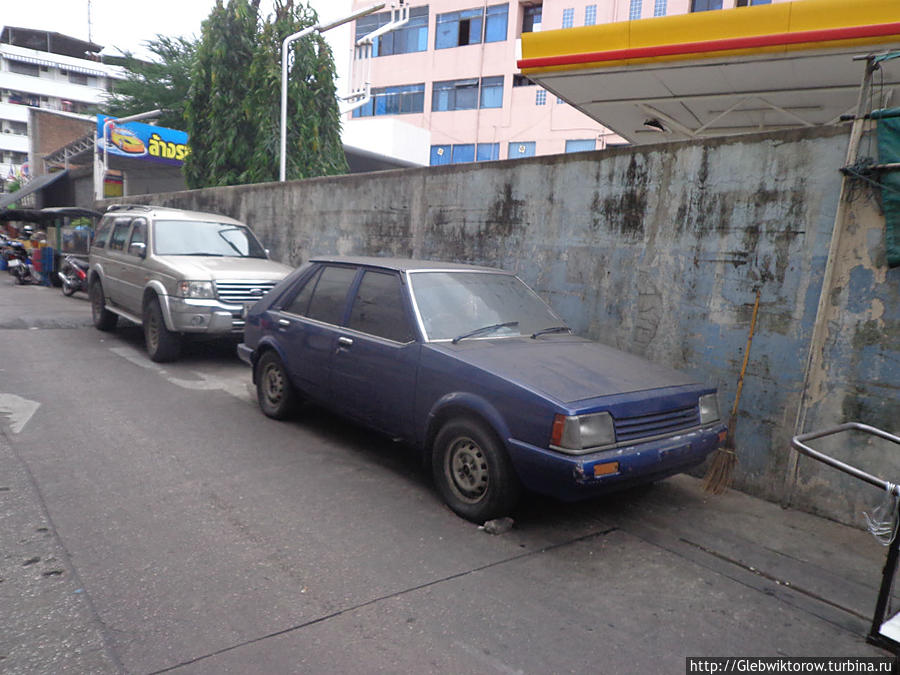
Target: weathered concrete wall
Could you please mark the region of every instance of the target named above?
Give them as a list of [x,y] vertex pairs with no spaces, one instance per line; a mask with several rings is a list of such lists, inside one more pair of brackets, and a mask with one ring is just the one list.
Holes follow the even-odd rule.
[[[276,258],[296,264],[320,253],[411,256],[495,265],[516,271],[582,334],[694,373],[719,387],[723,414],[730,412],[747,337],[756,288],[761,288],[761,308],[740,406],[736,442],[740,459],[735,486],[777,501],[784,496],[789,453],[838,197],[847,136],[844,130],[820,130],[621,149],[509,161],[186,192],[133,198],[138,201],[222,212],[252,224]],[[831,309],[833,326],[823,392],[810,411],[808,429],[849,420],[871,421],[897,432],[898,287],[900,271],[884,271],[883,220],[863,198],[853,207],[855,226]],[[832,469],[808,466],[804,459],[795,498],[808,507],[844,520],[855,520],[857,484],[844,484]]]

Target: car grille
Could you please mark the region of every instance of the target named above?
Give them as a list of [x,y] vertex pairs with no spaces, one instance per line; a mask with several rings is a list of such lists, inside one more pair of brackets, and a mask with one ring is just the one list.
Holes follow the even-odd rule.
[[272,281],[262,281],[227,280],[216,282],[216,286],[218,297],[220,301],[228,304],[242,304],[248,302],[254,302],[260,300],[264,294],[273,288],[276,282]]
[[647,415],[618,419],[614,419],[615,430],[617,442],[627,441],[668,434],[700,425],[699,410],[698,406],[684,408]]

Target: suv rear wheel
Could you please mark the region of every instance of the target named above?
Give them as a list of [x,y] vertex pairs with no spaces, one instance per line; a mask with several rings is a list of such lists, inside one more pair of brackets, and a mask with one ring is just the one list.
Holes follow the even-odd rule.
[[105,303],[105,296],[103,291],[102,284],[99,280],[95,280],[90,284],[89,291],[93,323],[96,328],[102,331],[111,331],[117,326],[118,316],[106,308]]
[[166,362],[174,360],[179,356],[182,344],[182,338],[180,334],[167,330],[158,300],[154,298],[145,303],[143,318],[143,325],[146,348],[151,360],[158,362]]

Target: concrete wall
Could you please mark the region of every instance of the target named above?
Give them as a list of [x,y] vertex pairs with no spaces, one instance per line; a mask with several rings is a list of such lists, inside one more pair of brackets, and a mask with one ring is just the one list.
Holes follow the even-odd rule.
[[[581,334],[693,373],[718,386],[723,415],[731,411],[757,287],[762,292],[759,315],[735,435],[740,459],[735,487],[778,501],[791,492],[796,503],[842,520],[859,523],[859,509],[873,498],[855,482],[844,481],[835,471],[801,459],[797,486],[788,460],[837,203],[848,137],[845,129],[794,132],[487,163],[155,195],[154,203],[222,212],[252,224],[277,259],[296,264],[318,253],[412,256],[495,265],[517,271]],[[900,334],[898,291],[900,270],[887,271],[884,264],[883,220],[868,189],[860,189],[834,278],[841,287],[830,294],[825,368],[815,379],[806,429],[828,426],[848,420],[874,423],[894,432],[900,430],[897,393]],[[899,449],[867,447],[868,468],[900,477]]]

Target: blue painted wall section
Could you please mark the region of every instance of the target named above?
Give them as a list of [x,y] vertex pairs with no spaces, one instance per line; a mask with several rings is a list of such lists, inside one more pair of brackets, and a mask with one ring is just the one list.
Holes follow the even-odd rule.
[[[318,253],[410,256],[495,265],[514,270],[538,291],[579,333],[693,373],[719,387],[722,414],[730,412],[747,338],[756,289],[762,290],[759,317],[741,400],[736,439],[739,456],[736,487],[778,501],[784,493],[789,453],[836,209],[848,136],[847,129],[807,130],[515,160],[318,179],[290,183],[219,188],[131,199],[226,213],[252,224],[277,259],[297,264]],[[863,188],[851,208],[853,221],[827,320],[834,324],[824,348],[827,368],[817,375],[807,427],[813,429],[855,419],[900,431],[898,392],[900,353],[900,269],[888,273],[884,262],[883,219]],[[857,484],[844,484],[833,470],[801,463],[795,493],[803,507],[852,522],[861,503]],[[885,463],[884,449],[871,449],[873,461]]]

